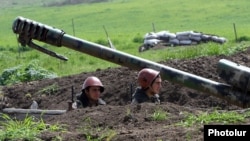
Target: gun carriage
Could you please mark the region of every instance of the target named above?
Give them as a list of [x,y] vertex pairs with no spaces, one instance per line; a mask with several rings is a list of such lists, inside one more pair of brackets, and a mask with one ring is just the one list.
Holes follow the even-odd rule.
[[250,74],[250,68],[240,65],[225,59],[221,59],[218,63],[218,72],[220,77],[225,80],[226,83],[221,83],[208,79],[189,73],[167,66],[129,54],[98,44],[66,34],[64,31],[29,19],[19,16],[14,20],[13,24],[12,29],[15,34],[19,34],[18,40],[23,47],[27,45],[49,55],[65,61],[69,60],[68,58],[46,49],[32,42],[34,40],[46,43],[54,46],[61,47],[63,46],[98,58],[123,66],[136,70],[139,70],[143,68],[151,68],[160,71],[162,78],[171,82],[180,84],[186,87],[200,91],[225,100],[232,104],[245,108],[250,106],[250,97],[249,92],[250,88],[249,84]]

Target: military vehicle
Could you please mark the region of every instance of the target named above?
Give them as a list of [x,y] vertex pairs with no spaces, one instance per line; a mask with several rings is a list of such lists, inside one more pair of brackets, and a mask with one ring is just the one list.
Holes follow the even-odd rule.
[[226,83],[221,83],[208,79],[192,74],[173,68],[148,60],[129,54],[95,43],[82,39],[66,34],[64,31],[51,26],[46,25],[20,16],[18,16],[13,23],[12,29],[14,33],[19,35],[18,40],[22,46],[28,46],[36,49],[42,52],[52,56],[66,61],[68,58],[46,49],[36,44],[31,41],[35,40],[59,47],[63,46],[80,52],[85,53],[98,58],[115,63],[119,65],[127,67],[135,70],[139,70],[143,68],[151,68],[160,71],[162,78],[170,82],[177,83],[189,88],[200,91],[225,100],[232,104],[245,108],[250,106],[250,97],[249,92],[250,88],[249,84],[250,74],[250,68],[245,67],[230,61],[230,60],[221,59],[218,63],[218,72],[220,77],[225,80]]

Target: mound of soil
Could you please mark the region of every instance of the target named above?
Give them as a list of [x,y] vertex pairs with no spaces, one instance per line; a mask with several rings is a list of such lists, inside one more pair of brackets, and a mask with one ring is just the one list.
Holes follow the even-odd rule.
[[[130,105],[131,97],[131,92],[136,86],[136,77],[138,72],[125,67],[120,67],[116,68],[111,68],[88,73],[83,73],[70,76],[18,84],[10,86],[3,87],[2,90],[7,100],[6,104],[1,106],[1,108],[10,107],[29,109],[33,99],[37,101],[40,109],[55,110],[68,110],[68,103],[72,98],[72,86],[74,86],[74,93],[80,92],[82,84],[86,77],[93,75],[99,77],[105,86],[105,90],[102,97],[108,104],[105,106],[92,107],[68,111],[64,114],[44,117],[44,121],[50,124],[58,123],[66,126],[68,132],[60,133],[43,133],[40,138],[49,141],[54,139],[60,135],[65,141],[72,140],[86,140],[86,137],[99,138],[105,134],[110,133],[107,137],[112,138],[111,140],[120,141],[128,140],[131,141],[145,140],[143,141],[162,140],[203,140],[203,125],[185,128],[174,124],[183,120],[185,113],[197,114],[202,111],[210,111],[214,109],[225,110],[237,110],[242,108],[231,104],[224,100],[199,91],[195,90],[164,80],[162,90],[160,94],[162,103],[159,106],[151,103],[145,103],[138,105]],[[219,82],[223,82],[216,72],[216,68],[217,64],[220,59],[227,59],[245,66],[250,66],[250,56],[249,58],[250,49],[230,56],[221,55],[217,56],[201,57],[189,60],[174,60],[159,62],[159,63],[193,74]],[[151,116],[157,108],[167,112],[167,120],[159,121],[152,120]],[[115,136],[107,131],[115,131]]]

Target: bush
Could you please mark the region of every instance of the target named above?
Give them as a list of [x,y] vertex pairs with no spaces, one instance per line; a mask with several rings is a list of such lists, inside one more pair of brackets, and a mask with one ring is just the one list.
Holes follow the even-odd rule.
[[138,35],[135,35],[137,36],[133,38],[133,42],[136,43],[143,43],[143,39],[144,40],[142,36]]
[[0,85],[4,85],[13,84],[21,82],[27,82],[31,81],[40,80],[47,78],[54,78],[58,76],[54,73],[48,71],[42,68],[38,65],[38,61],[36,60],[32,61],[27,65],[27,66],[23,68],[22,66],[18,66],[4,70],[1,76],[0,77]]
[[237,41],[241,42],[242,41],[250,41],[250,37],[244,36],[240,36],[242,37],[239,37]]

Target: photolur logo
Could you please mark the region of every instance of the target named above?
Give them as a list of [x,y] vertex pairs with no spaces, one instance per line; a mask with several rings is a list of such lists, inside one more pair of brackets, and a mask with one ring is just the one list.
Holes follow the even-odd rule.
[[227,139],[243,141],[249,141],[250,135],[250,125],[204,125],[204,141],[213,141],[217,139]]
[[208,136],[246,136],[246,132],[248,131],[243,130],[245,131],[238,131],[236,128],[234,131],[230,131],[227,129],[224,131],[219,131],[216,129],[208,129]]

